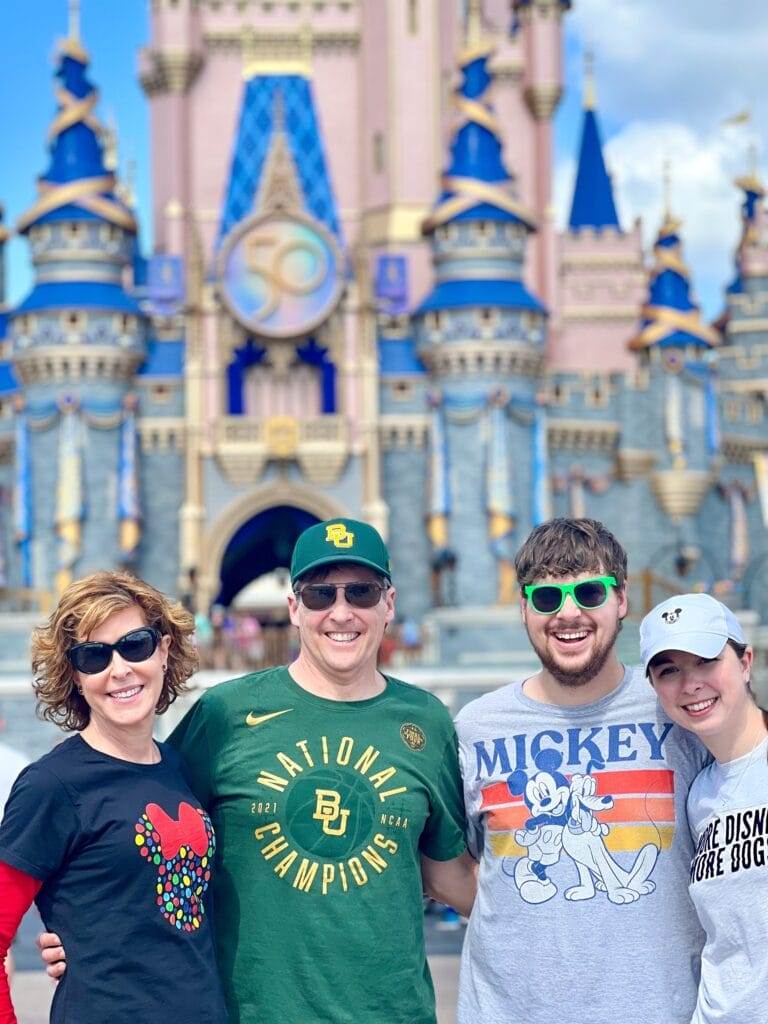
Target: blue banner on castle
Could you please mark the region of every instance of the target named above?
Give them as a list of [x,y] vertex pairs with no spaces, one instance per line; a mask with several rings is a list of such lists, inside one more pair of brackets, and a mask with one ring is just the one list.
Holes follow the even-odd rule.
[[157,254],[150,257],[148,271],[148,296],[154,311],[162,315],[169,315],[179,310],[184,298],[184,272],[183,261],[181,257],[162,254]]
[[400,255],[388,255],[380,255],[377,260],[375,279],[375,292],[381,311],[390,315],[398,315],[405,312],[408,307],[408,285],[406,256]]

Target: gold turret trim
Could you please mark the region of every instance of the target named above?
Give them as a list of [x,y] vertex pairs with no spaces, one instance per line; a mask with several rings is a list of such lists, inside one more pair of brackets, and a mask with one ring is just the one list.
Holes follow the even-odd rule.
[[175,49],[167,48],[163,50],[144,50],[147,65],[140,75],[140,82],[145,94],[149,97],[170,92],[180,94],[186,93],[196,79],[204,64],[204,58],[201,53],[182,48]]
[[651,474],[651,488],[659,506],[665,514],[675,521],[697,514],[704,498],[714,482],[714,474],[710,471],[677,468],[677,469],[657,471]]

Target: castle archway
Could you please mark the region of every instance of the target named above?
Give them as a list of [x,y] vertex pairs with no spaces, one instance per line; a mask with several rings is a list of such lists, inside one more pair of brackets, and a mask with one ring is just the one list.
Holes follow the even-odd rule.
[[214,522],[206,533],[203,546],[204,560],[199,581],[198,602],[202,608],[215,601],[227,605],[250,582],[276,569],[288,567],[294,543],[300,533],[315,522],[346,514],[342,505],[307,487],[283,482],[254,490],[231,504]]

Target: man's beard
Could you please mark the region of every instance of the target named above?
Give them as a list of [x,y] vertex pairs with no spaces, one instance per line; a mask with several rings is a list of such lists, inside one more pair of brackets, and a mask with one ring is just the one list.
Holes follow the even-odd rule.
[[562,686],[572,688],[577,688],[587,685],[601,672],[612,652],[617,638],[623,624],[619,618],[612,634],[606,638],[605,642],[595,649],[589,661],[581,668],[570,670],[549,654],[546,644],[540,649],[529,635],[532,646],[545,670]]

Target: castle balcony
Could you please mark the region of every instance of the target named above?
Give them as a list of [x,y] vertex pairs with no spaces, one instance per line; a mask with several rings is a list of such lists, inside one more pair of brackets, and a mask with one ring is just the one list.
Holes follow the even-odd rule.
[[303,419],[286,415],[275,415],[267,418],[242,416],[221,417],[217,422],[214,443],[214,455],[229,480],[234,484],[253,485],[258,481],[268,461],[293,462],[299,466],[304,476],[312,483],[319,486],[331,486],[338,481],[351,452],[350,430],[346,417],[339,415],[327,415]]

